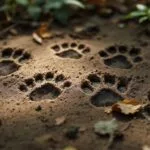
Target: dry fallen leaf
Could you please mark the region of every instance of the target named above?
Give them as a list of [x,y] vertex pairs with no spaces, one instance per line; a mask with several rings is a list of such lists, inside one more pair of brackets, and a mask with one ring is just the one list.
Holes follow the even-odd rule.
[[41,39],[46,39],[52,37],[53,35],[53,33],[48,30],[49,24],[50,23],[42,23],[38,29],[32,34],[32,36],[36,43],[37,41],[38,44],[42,44],[43,40]]
[[51,34],[49,30],[48,31],[49,24],[47,23],[42,23],[39,28],[38,28],[36,32],[40,37],[44,39],[49,38],[52,36],[52,32]]
[[35,32],[32,34],[32,36],[35,42],[39,43],[37,44],[42,44],[43,41],[41,37]]
[[66,117],[64,116],[62,116],[55,119],[55,123],[56,121],[55,125],[59,126],[65,123],[66,119]]
[[117,112],[127,115],[132,114],[134,114],[138,112],[142,109],[146,107],[147,105],[148,104],[143,104],[134,99],[125,99],[125,100],[118,102],[112,105],[112,107],[106,107],[105,111],[106,113]]
[[150,147],[146,145],[144,145],[142,149],[143,150],[150,150]]
[[78,150],[76,148],[71,146],[68,146],[63,149],[64,150]]

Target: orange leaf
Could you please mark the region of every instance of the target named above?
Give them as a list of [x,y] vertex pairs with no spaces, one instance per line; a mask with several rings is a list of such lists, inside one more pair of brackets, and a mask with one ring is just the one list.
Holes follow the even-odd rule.
[[132,114],[134,114],[140,111],[141,109],[146,107],[147,105],[148,104],[143,104],[138,101],[134,99],[125,99],[125,100],[118,102],[114,104],[113,104],[111,108],[110,107],[105,109],[105,111],[106,113],[117,112],[127,115]]
[[53,35],[48,31],[49,24],[47,23],[42,23],[39,28],[38,28],[36,32],[41,38],[46,39],[44,38],[49,38]]

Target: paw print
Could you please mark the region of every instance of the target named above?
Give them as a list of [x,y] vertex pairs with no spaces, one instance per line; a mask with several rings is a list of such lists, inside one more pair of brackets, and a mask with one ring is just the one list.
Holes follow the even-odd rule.
[[131,48],[126,47],[128,46],[120,45],[114,45],[116,46],[111,46],[109,47],[105,50],[99,52],[99,56],[103,59],[105,65],[106,65],[113,68],[128,69],[132,68],[134,65],[139,63],[143,61],[143,58],[139,55],[141,55],[141,50],[142,49],[133,47]]
[[5,48],[7,49],[3,49],[0,54],[0,76],[6,76],[17,71],[22,65],[24,63],[30,59],[31,57],[31,56],[27,51],[26,53],[23,49],[19,49]]
[[90,48],[83,44],[78,44],[75,42],[71,42],[73,43],[63,43],[59,45],[57,44],[51,47],[52,50],[55,51],[55,54],[60,57],[63,58],[79,59],[83,56],[83,54],[89,53],[90,52]]
[[128,85],[131,79],[129,79],[122,77],[118,78],[115,76],[108,74],[100,75],[100,76],[96,74],[89,74],[86,79],[81,84],[81,88],[82,92],[83,92],[91,97],[90,100],[92,104],[93,105],[97,107],[104,106],[109,106],[119,101],[124,99],[125,97],[125,95],[128,89]]
[[65,76],[62,74],[56,75],[55,77],[55,74],[51,72],[49,72],[45,74],[36,74],[33,78],[29,78],[23,81],[25,82],[19,86],[19,90],[23,92],[26,92],[30,99],[30,100],[34,101],[38,101],[47,99],[51,100],[55,99],[59,96],[60,96],[63,91],[71,86],[71,82],[66,80]]

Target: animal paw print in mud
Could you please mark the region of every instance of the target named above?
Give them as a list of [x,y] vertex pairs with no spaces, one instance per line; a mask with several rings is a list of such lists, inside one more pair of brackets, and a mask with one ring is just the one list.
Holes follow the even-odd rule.
[[71,42],[73,43],[63,43],[59,45],[57,44],[51,47],[51,49],[55,51],[57,56],[61,57],[62,58],[68,58],[75,59],[79,59],[85,54],[90,52],[90,48],[83,44],[78,44],[75,42]]
[[0,76],[5,76],[15,72],[20,68],[22,64],[29,60],[31,57],[31,55],[23,50],[24,49],[19,49],[5,48],[7,49],[3,49],[1,52],[0,57]]
[[36,74],[33,78],[29,78],[23,81],[25,82],[19,86],[19,90],[23,92],[26,92],[30,99],[30,100],[35,101],[43,100],[47,99],[52,100],[56,98],[61,95],[61,94],[65,89],[70,87],[71,86],[71,82],[67,80],[63,74],[60,74],[55,76],[55,74],[51,72],[49,72],[45,74]]
[[131,48],[126,47],[128,46],[120,45],[114,45],[116,46],[111,46],[109,47],[105,50],[99,52],[99,56],[102,58],[103,58],[104,64],[113,68],[128,69],[132,68],[134,65],[139,63],[143,61],[142,57],[140,56],[141,52],[141,50],[142,49],[133,47]]
[[131,79],[128,79],[124,77],[117,78],[116,76],[111,75],[107,74],[101,75],[100,76],[96,74],[91,74],[85,79],[86,80],[82,82],[81,86],[81,90],[86,94],[91,96],[90,100],[93,105],[97,107],[104,106],[109,106],[119,101],[124,99],[128,89],[128,85]]

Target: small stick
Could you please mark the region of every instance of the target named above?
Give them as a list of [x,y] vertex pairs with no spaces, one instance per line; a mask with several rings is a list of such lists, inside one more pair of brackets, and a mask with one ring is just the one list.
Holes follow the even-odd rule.
[[6,33],[11,29],[17,26],[19,24],[16,23],[14,24],[13,24],[6,28],[0,32],[0,36],[1,36]]
[[113,145],[115,136],[113,132],[112,134],[110,134],[109,140],[106,146],[105,150],[109,150],[112,146]]

